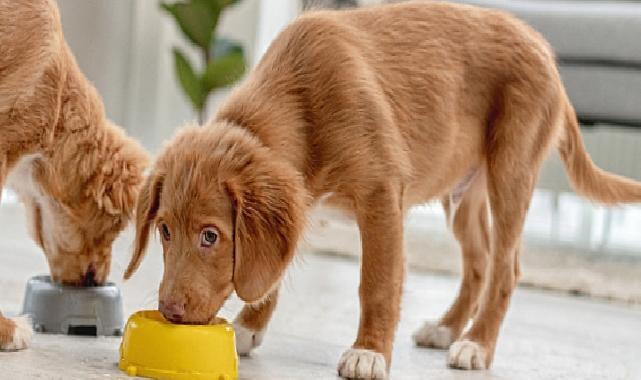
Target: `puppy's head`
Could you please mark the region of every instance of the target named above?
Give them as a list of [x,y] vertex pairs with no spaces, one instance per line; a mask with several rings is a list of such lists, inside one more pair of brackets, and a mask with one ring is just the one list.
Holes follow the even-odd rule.
[[90,139],[90,144],[72,135],[60,144],[61,148],[48,159],[37,159],[33,165],[33,180],[42,190],[41,196],[22,197],[28,213],[29,228],[35,241],[41,246],[47,258],[52,278],[55,282],[72,285],[91,286],[105,283],[110,270],[112,243],[133,215],[138,194],[144,178],[143,171],[148,161],[147,155],[139,144],[125,136],[120,129],[109,125],[102,136]]
[[162,242],[164,263],[164,273],[159,292],[159,307],[167,319],[181,323],[206,323],[212,319],[233,290],[246,302],[259,301],[276,286],[293,257],[297,241],[303,226],[303,210],[305,206],[305,193],[301,177],[292,166],[276,157],[254,137],[241,128],[225,123],[219,123],[205,128],[189,127],[184,129],[161,154],[141,192],[136,217],[136,240],[133,256],[124,278],[129,278],[138,267],[146,249],[151,230],[155,228]]

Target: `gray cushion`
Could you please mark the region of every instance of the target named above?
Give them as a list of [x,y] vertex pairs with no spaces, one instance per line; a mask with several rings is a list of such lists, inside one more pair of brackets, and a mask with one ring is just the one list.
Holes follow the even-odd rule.
[[465,0],[461,2],[507,10],[526,21],[542,33],[554,47],[559,56],[598,58],[611,60],[632,61],[641,63],[641,1],[552,1],[530,0]]
[[[606,170],[637,180],[641,180],[641,162],[638,158],[638,153],[641,149],[641,134],[637,130],[609,125],[599,125],[594,128],[587,128],[583,130],[583,138],[587,149],[591,157],[598,166]],[[569,184],[565,170],[557,153],[555,152],[549,156],[540,175],[537,187],[560,192],[573,190]]]
[[637,71],[625,69],[589,66],[565,66],[561,65],[559,69],[569,96],[580,117],[585,120],[591,120],[615,122],[619,124],[641,125],[641,69]]
[[580,117],[585,120],[641,125],[641,1],[552,1],[530,0],[464,0],[460,2],[506,10],[516,15],[534,27],[546,37],[553,47],[559,59],[559,68],[569,95]]

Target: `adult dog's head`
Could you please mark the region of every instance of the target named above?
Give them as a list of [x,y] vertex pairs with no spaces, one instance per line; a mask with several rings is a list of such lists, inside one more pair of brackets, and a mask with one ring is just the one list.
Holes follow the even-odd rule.
[[22,159],[16,171],[18,176],[16,189],[27,210],[29,229],[35,241],[43,250],[48,262],[52,279],[58,283],[86,286],[99,285],[105,282],[110,270],[112,243],[133,215],[139,190],[144,180],[143,172],[148,162],[147,154],[140,145],[128,137],[117,127],[108,124],[99,132],[88,130],[56,139],[55,148],[48,153],[29,156]]
[[53,281],[77,285],[93,285],[105,282],[110,268],[112,242],[132,215],[148,158],[145,151],[106,118],[103,102],[96,90],[80,69],[64,37],[56,1],[13,1],[11,7],[0,5],[0,44],[2,50],[0,64],[0,191],[5,176],[24,202],[28,212],[30,229],[35,240],[45,251]]
[[246,302],[258,302],[277,285],[294,254],[298,238],[303,227],[306,194],[301,176],[290,164],[279,158],[255,137],[242,128],[223,122],[218,122],[205,128],[187,127],[164,149],[142,189],[136,214],[136,241],[132,260],[125,274],[128,279],[138,267],[146,249],[151,229],[157,229],[163,246],[164,274],[159,293],[159,310],[172,322],[205,324],[212,319],[233,290]]

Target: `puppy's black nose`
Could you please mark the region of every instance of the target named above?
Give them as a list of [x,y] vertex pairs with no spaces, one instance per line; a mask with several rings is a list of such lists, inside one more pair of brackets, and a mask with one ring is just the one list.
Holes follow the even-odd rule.
[[159,310],[167,320],[173,323],[181,323],[183,319],[185,312],[185,308],[184,304],[176,302],[168,301],[170,302],[159,301]]

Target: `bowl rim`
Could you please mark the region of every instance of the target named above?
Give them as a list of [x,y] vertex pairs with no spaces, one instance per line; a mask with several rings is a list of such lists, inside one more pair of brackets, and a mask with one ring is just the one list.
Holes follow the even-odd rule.
[[50,275],[46,274],[41,274],[30,277],[28,281],[30,283],[36,283],[46,285],[55,288],[60,288],[78,290],[82,291],[85,290],[99,289],[110,288],[117,288],[117,285],[113,281],[108,281],[101,285],[91,286],[77,286],[60,284],[52,282]]
[[210,324],[177,324],[167,321],[158,310],[152,309],[138,310],[130,316],[128,320],[127,327],[131,321],[142,322],[148,326],[153,325],[165,329],[169,328],[173,329],[180,328],[185,328],[193,330],[200,329],[198,330],[226,329],[224,330],[231,329],[233,332],[233,326],[225,319],[219,317],[220,323]]

